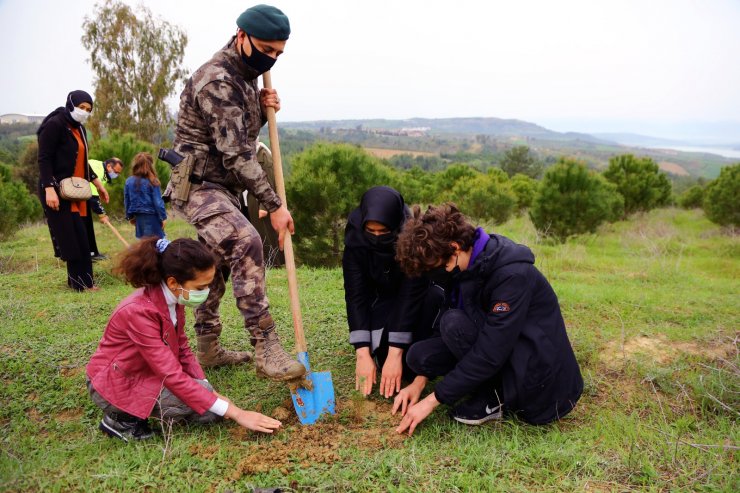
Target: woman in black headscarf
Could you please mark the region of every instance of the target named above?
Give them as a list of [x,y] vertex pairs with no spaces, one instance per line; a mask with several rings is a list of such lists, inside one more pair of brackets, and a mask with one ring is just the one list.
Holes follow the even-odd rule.
[[88,149],[84,124],[92,111],[93,101],[86,91],[77,90],[69,93],[64,107],[57,108],[46,117],[37,131],[39,148],[38,159],[40,172],[39,195],[48,224],[56,256],[65,261],[67,265],[67,284],[73,289],[79,291],[99,289],[94,285],[91,260],[86,229],[83,218],[89,213],[86,201],[72,201],[61,198],[58,192],[60,180],[73,176],[87,179],[95,185],[103,201],[107,203],[109,199],[108,193],[88,163]]
[[366,191],[358,208],[350,213],[345,232],[345,248],[343,258],[343,270],[347,315],[350,332],[350,343],[356,348],[356,389],[368,395],[377,379],[377,366],[382,367],[379,393],[388,398],[400,389],[401,377],[413,377],[405,362],[405,353],[411,343],[429,337],[434,320],[444,297],[443,291],[423,277],[412,279],[405,277],[395,259],[395,242],[409,212],[400,193],[388,186],[377,186]]

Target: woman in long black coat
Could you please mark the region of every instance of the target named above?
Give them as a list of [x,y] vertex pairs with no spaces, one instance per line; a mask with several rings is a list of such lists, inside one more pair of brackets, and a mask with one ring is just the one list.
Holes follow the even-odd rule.
[[347,315],[350,332],[349,338],[356,351],[356,389],[368,395],[377,379],[377,367],[381,367],[380,394],[389,397],[400,390],[401,378],[414,376],[405,361],[405,352],[412,343],[430,336],[439,307],[444,300],[444,292],[424,277],[410,279],[404,275],[395,259],[395,242],[408,213],[403,197],[393,188],[380,186],[369,189],[363,196],[359,207],[350,213],[345,233],[345,248],[343,256],[343,270]]
[[59,194],[59,184],[63,179],[73,176],[84,178],[93,183],[106,204],[109,199],[108,193],[88,163],[88,149],[85,129],[83,125],[92,111],[93,101],[87,92],[79,90],[69,93],[64,107],[57,108],[46,117],[37,131],[39,150],[38,162],[40,171],[39,194],[52,239],[55,255],[65,261],[67,266],[67,283],[70,288],[80,291],[98,288],[94,285],[92,266],[86,229],[83,218],[89,214],[86,201],[71,201],[61,198]]

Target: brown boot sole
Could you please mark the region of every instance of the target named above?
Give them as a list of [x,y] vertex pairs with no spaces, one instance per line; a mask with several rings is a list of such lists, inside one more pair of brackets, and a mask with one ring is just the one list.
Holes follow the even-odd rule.
[[305,371],[303,373],[296,375],[291,375],[287,374],[279,377],[274,377],[269,375],[262,370],[256,367],[256,373],[258,377],[267,379],[278,382],[281,382],[293,380],[303,377],[306,374]]

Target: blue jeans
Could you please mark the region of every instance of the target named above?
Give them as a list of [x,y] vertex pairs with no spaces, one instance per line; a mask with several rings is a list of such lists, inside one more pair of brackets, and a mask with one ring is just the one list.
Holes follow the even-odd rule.
[[136,229],[135,233],[136,237],[140,239],[144,237],[154,236],[160,238],[164,238],[165,234],[162,228],[161,221],[156,214],[143,214],[137,213],[135,216],[135,223]]

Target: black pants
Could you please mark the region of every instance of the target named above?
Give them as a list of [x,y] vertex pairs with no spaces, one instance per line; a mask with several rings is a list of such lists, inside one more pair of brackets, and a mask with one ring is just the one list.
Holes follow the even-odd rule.
[[[477,340],[480,328],[473,322],[463,310],[457,309],[447,309],[439,318],[439,332],[427,339],[413,344],[407,354],[406,360],[412,371],[429,378],[433,378],[445,375],[454,369],[457,364],[470,350]],[[489,393],[492,389],[496,391],[503,401],[503,391],[499,375],[492,375],[490,380],[481,386],[480,390]]]
[[85,223],[85,219],[78,214],[80,213],[72,212],[72,222],[75,234],[73,240],[77,242],[78,250],[78,254],[73,258],[66,260],[68,278],[67,282],[70,288],[80,291],[94,286],[93,279],[92,261],[89,250],[89,242]]
[[[439,315],[445,299],[443,290],[435,286],[431,286],[425,294],[413,334],[412,344],[425,340],[431,337],[435,329],[435,323],[439,321]],[[371,310],[371,334],[385,327],[395,309],[396,299],[377,301]],[[389,349],[388,330],[382,330],[379,345],[372,353],[378,367],[381,368],[386,361]],[[403,372],[402,379],[411,381],[417,374],[409,365],[407,361],[409,351],[405,351],[403,361]]]
[[94,201],[95,203],[97,201],[99,208],[99,197],[94,196],[88,200],[87,215],[83,219],[87,233],[89,254],[93,256],[99,255],[100,253],[97,246],[93,222],[93,217],[91,211],[95,209]]

